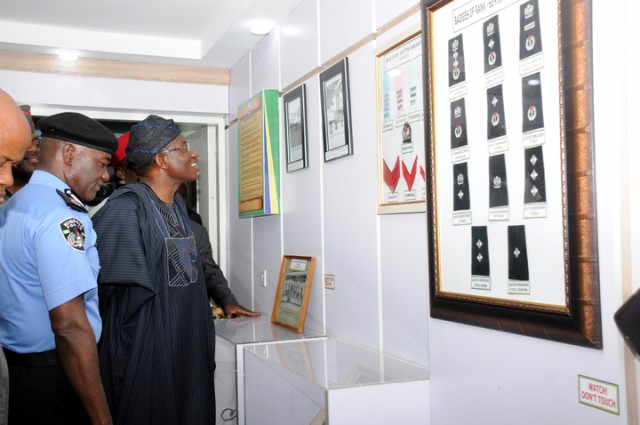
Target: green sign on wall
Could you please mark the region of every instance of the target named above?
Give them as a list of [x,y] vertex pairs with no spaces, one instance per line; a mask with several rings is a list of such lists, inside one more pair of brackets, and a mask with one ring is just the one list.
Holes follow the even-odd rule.
[[238,108],[238,209],[240,217],[279,214],[280,191],[279,158],[279,94],[277,90],[264,90],[254,96]]

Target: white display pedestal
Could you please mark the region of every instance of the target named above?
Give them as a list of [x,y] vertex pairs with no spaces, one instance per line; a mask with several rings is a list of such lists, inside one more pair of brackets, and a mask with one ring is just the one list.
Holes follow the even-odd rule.
[[[244,317],[229,319],[219,319],[215,320],[216,332],[216,361],[215,382],[217,423],[228,425],[244,425],[244,382],[242,369],[243,361],[243,347],[250,345],[272,344],[284,341],[300,341],[309,338],[322,338],[320,331],[306,330],[301,334],[283,327],[270,323],[271,317],[267,315],[257,317]],[[237,421],[228,420],[232,418],[237,414]]]
[[244,347],[244,379],[245,425],[281,425],[285,424],[306,425],[402,424],[406,425],[429,424],[429,368],[343,341],[327,338],[248,346]]

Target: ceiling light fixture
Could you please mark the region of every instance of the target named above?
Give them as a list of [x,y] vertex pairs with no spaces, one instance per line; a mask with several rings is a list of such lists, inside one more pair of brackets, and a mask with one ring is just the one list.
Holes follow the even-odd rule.
[[77,60],[78,58],[78,54],[77,52],[69,51],[60,51],[58,54],[59,59],[66,62],[72,62]]
[[258,19],[246,23],[250,30],[251,34],[261,36],[268,34],[272,30],[275,25],[273,21],[262,19]]

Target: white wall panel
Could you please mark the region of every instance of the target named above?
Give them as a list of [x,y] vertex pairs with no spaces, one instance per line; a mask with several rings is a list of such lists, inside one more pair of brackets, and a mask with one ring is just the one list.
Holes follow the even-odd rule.
[[385,32],[379,35],[376,40],[376,50],[380,48],[384,49],[396,43],[401,39],[413,33],[421,31],[421,24],[419,15],[415,14],[399,23]]
[[323,0],[319,2],[320,10],[320,62],[323,64],[347,48],[374,32],[373,23],[373,13],[372,4],[373,0]]
[[287,65],[282,67],[282,86],[286,87],[315,68],[320,65],[319,60],[319,50],[317,8],[317,4],[318,0],[303,0],[280,25],[281,43],[281,63]]
[[[640,144],[636,143],[629,143],[629,135],[634,134],[637,125],[635,121],[627,118],[640,116],[640,98],[631,94],[628,98],[629,109],[626,113],[626,117],[627,127],[625,133],[627,140],[627,164],[626,168],[629,174],[625,184],[628,188],[629,210],[629,217],[640,217],[640,193],[636,188],[634,182],[640,181],[640,169],[635,165],[640,157]],[[630,259],[633,265],[631,280],[632,290],[640,290],[640,263],[636,260],[640,258],[640,222],[632,219],[630,240],[631,248]],[[640,26],[635,25],[636,17],[640,12],[640,3],[636,2],[632,2],[628,5],[627,24],[631,34],[628,40],[629,46],[640,44]],[[640,93],[640,81],[635,76],[631,77],[627,76],[626,81],[627,85],[626,92],[630,94]],[[640,367],[638,371],[640,374]]]
[[240,218],[238,212],[238,169],[237,165],[238,151],[238,127],[235,123],[229,127],[227,140],[229,141],[228,150],[229,159],[228,166],[228,203],[229,209],[228,213],[229,233],[229,272],[227,278],[232,292],[240,304],[251,309],[254,303],[252,266],[253,262],[252,241],[252,223],[250,218]]
[[354,154],[326,163],[324,167],[325,230],[325,261],[326,273],[335,274],[336,290],[326,292],[327,318],[327,335],[350,340],[370,347],[379,348],[378,306],[379,302],[377,276],[376,208],[377,180],[375,137],[375,99],[373,61],[371,54],[371,45],[367,45],[349,57],[349,74],[351,90],[351,106]]
[[601,350],[590,349],[439,320],[430,320],[431,418],[433,424],[452,425],[472,423],[489,423],[493,425],[533,424],[598,424],[607,425],[622,424],[621,417],[578,403],[578,373],[599,379],[617,381],[617,362],[609,363]]
[[251,81],[251,52],[242,58],[230,71],[229,78],[229,121],[234,121],[237,117],[237,113],[239,106],[250,98],[252,94]]
[[[256,217],[249,219],[253,221],[253,246],[254,252],[253,277],[255,284],[255,298],[256,308],[270,315],[272,311],[282,257],[281,230],[282,215],[272,215],[270,216]],[[267,272],[267,287],[265,288],[260,285],[260,275],[265,269]]]
[[[640,116],[640,99],[635,94],[640,92],[640,82],[636,77],[633,71],[626,76],[626,86],[624,92],[629,94],[627,115],[623,119],[627,124],[625,131],[626,151],[620,156],[628,161],[623,167],[627,172],[623,179],[626,183],[622,185],[627,187],[626,194],[629,204],[629,210],[626,219],[630,221],[630,227],[628,235],[629,250],[623,269],[623,285],[628,286],[630,292],[640,291],[640,239],[640,220],[636,219],[640,216],[640,193],[637,189],[636,182],[640,181],[640,169],[636,166],[637,160],[640,156],[640,147],[630,135],[635,134],[637,125],[635,120],[628,118]],[[640,26],[636,25],[638,15],[640,11],[640,3],[636,2],[627,2],[626,25],[629,31],[629,36],[626,40],[629,46],[636,46],[640,41]],[[635,395],[640,394],[640,365],[635,357],[629,356],[628,360],[631,366],[635,366],[636,373],[629,372],[629,387],[635,390]],[[640,402],[636,402],[636,407],[628,406],[627,411],[631,411],[636,417],[640,417]],[[635,386],[632,385],[635,378]]]
[[[253,221],[253,265],[252,270],[255,292],[255,302],[256,308],[269,315],[272,310],[282,256],[281,235],[281,215],[248,218]],[[264,38],[252,52],[251,61],[252,96],[263,90],[280,88],[279,80],[280,67],[279,28],[275,28],[271,33]],[[267,287],[261,286],[261,275],[266,269]]]
[[280,90],[280,32],[279,27],[276,27],[260,42],[252,52],[251,67],[252,89],[251,97],[262,90],[271,89]]
[[426,249],[427,245],[426,232],[426,218],[424,213],[400,214],[384,215],[380,217],[380,249],[383,319],[384,351],[420,364],[428,365],[428,323],[429,319],[427,262]]
[[[429,318],[428,295],[426,218],[424,212],[414,214],[398,214],[384,215],[380,217],[380,245],[384,347],[385,351],[422,364],[428,364],[428,324]],[[414,14],[378,37],[375,43],[377,52],[420,30],[419,14]],[[387,6],[389,14],[386,18],[391,19],[403,11],[389,6],[388,2],[377,2],[378,8]]]
[[[408,10],[415,7],[421,3],[415,0],[376,0],[375,5],[376,15],[375,13],[376,23],[376,28],[379,28]],[[419,15],[417,15],[417,16],[419,20]]]
[[[230,288],[240,304],[250,308],[256,308],[254,292],[255,290],[253,276],[253,245],[252,222],[250,218],[240,218],[238,212],[238,127],[236,123],[228,128],[228,181],[229,247],[229,262],[230,272],[228,277]],[[240,60],[230,71],[230,78],[229,99],[230,109],[229,120],[236,120],[239,106],[248,100],[251,96],[251,52]]]
[[319,115],[319,90],[317,77],[306,82],[307,106],[308,155],[309,167],[290,173],[286,173],[286,155],[283,138],[281,159],[283,166],[283,250],[285,255],[316,256],[316,266],[307,313],[305,329],[324,330],[323,314],[324,310],[323,296],[324,292],[322,242],[322,172],[323,159],[318,149],[321,129],[318,119]]

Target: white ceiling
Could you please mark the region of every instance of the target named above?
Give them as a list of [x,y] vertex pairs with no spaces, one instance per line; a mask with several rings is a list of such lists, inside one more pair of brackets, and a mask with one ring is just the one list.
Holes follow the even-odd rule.
[[263,38],[251,34],[246,25],[248,21],[259,18],[271,20],[277,24],[293,10],[302,0],[71,0],[4,0],[0,10],[0,50],[54,54],[64,49],[76,51],[83,57],[153,63],[222,68],[230,68]]

